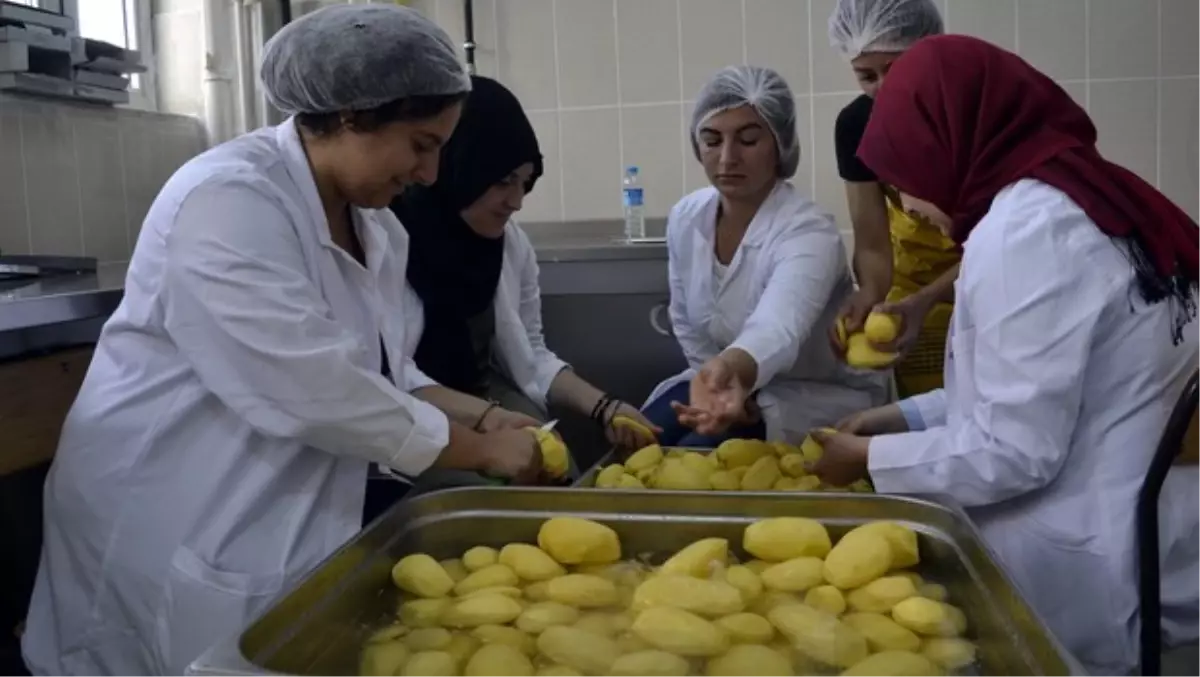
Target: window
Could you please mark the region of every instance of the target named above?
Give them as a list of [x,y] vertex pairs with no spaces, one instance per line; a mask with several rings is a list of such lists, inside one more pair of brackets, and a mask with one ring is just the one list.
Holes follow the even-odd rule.
[[140,52],[143,64],[149,69],[146,73],[132,75],[130,88],[131,106],[149,109],[156,109],[156,98],[154,90],[154,60],[152,46],[150,0],[14,0],[18,3],[52,11],[76,15],[78,33],[84,37],[102,41]]

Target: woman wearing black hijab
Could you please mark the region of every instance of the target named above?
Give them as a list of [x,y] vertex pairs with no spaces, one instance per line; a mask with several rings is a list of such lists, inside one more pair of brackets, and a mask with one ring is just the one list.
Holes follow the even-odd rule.
[[543,340],[536,254],[526,235],[511,219],[544,170],[535,133],[515,96],[495,80],[476,76],[457,129],[441,152],[438,179],[432,186],[412,186],[391,204],[410,236],[407,280],[423,306],[423,329],[414,360],[419,373],[407,375],[416,395],[434,404],[462,423],[484,430],[540,425],[550,404],[575,410],[600,422],[612,442],[634,448],[654,441],[627,428],[614,429],[610,421],[619,413],[653,428],[635,407],[611,398],[582,379],[547,348]]

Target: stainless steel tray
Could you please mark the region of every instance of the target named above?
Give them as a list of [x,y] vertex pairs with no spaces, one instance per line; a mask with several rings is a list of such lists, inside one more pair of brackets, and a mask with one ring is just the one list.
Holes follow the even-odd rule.
[[946,586],[953,601],[968,614],[971,637],[978,643],[981,673],[1002,675],[1083,674],[1016,591],[963,512],[926,498],[857,494],[735,493],[486,488],[439,491],[402,503],[377,520],[315,570],[299,586],[277,602],[240,635],[206,653],[188,670],[192,674],[284,674],[311,675],[356,674],[360,644],[373,629],[392,619],[399,595],[390,582],[390,565],[404,554],[422,550],[438,558],[458,556],[467,547],[479,544],[498,546],[511,541],[534,542],[541,522],[552,516],[570,514],[606,522],[618,532],[626,553],[671,552],[703,536],[722,536],[739,546],[743,527],[757,519],[775,516],[807,516],[824,522],[835,537],[855,525],[882,518],[907,524],[919,533],[923,576]]

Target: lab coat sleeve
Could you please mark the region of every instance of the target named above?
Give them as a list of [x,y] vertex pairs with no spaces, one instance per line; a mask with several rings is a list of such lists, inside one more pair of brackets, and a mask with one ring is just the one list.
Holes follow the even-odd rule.
[[[718,354],[719,350],[707,334],[702,329],[691,322],[688,311],[687,282],[684,277],[685,258],[692,255],[690,244],[686,239],[681,237],[680,230],[687,227],[679,222],[677,213],[673,210],[668,219],[667,233],[668,247],[669,314],[673,333],[689,366],[693,369],[699,369],[705,362]],[[699,262],[687,261],[693,267]]]
[[946,402],[944,389],[938,389],[929,392],[916,395],[902,400],[897,403],[905,417],[911,432],[944,425],[946,421]]
[[991,240],[968,244],[956,313],[965,312],[974,325],[965,328],[955,323],[954,350],[970,350],[972,368],[968,379],[956,379],[956,400],[970,404],[941,427],[916,432],[875,437],[870,441],[868,468],[877,491],[888,493],[924,492],[945,494],[967,508],[1003,501],[1046,486],[1057,476],[1066,459],[1082,399],[1082,377],[1102,310],[1105,285],[1114,283],[1067,263],[1074,254],[1053,236],[1057,225],[1042,212],[1043,223],[993,223]]
[[730,348],[739,348],[753,357],[758,367],[754,390],[762,388],[780,373],[790,369],[796,361],[800,348],[809,337],[828,304],[835,286],[844,267],[840,237],[835,229],[821,225],[793,234],[769,253],[772,269],[761,297]]
[[414,476],[432,464],[449,441],[448,419],[437,409],[402,392],[380,374],[357,367],[352,359],[361,345],[337,320],[311,279],[292,220],[280,198],[247,180],[221,179],[195,188],[182,203],[165,243],[167,252],[161,298],[166,331],[205,387],[262,435],[292,439],[327,452],[381,463]]
[[424,323],[423,302],[410,285],[406,284],[402,294],[404,313],[405,336],[404,359],[400,374],[403,382],[396,384],[408,393],[418,389],[441,385],[428,376],[417,366],[414,357],[424,329]]
[[537,388],[543,399],[541,404],[545,405],[551,385],[557,375],[569,366],[546,346],[543,332],[539,278],[539,269],[536,258],[536,253],[527,237],[519,228],[514,228],[510,231],[521,240],[518,249],[521,257],[520,270],[520,295],[518,312],[534,357],[534,370]]

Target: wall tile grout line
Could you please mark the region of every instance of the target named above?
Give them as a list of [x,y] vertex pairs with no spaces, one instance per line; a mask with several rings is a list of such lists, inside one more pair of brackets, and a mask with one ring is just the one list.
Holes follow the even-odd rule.
[[612,0],[614,66],[615,71],[618,141],[618,170],[623,179],[626,170],[624,122],[623,117],[623,98],[621,88],[620,49],[619,26],[619,0]]
[[808,76],[809,138],[809,152],[807,153],[810,170],[809,185],[810,199],[816,200],[817,168],[815,155],[816,137],[815,96],[815,71],[813,42],[813,13],[812,0],[806,0],[807,28]]
[[688,194],[687,169],[688,156],[686,148],[690,145],[693,131],[690,127],[690,120],[684,115],[686,103],[684,87],[682,5],[682,0],[675,0],[677,39],[677,52],[679,87],[681,100],[679,106],[679,115],[685,130],[685,139],[686,143],[682,143],[680,153],[681,157],[680,196]]
[[[557,113],[556,118],[556,126],[558,138],[558,146],[559,210],[559,219],[566,221],[566,189],[564,168],[563,123],[561,112],[563,111],[561,89],[561,70],[559,54],[559,39],[557,27],[557,0],[551,0],[551,11],[552,33],[555,80],[555,96]],[[502,0],[494,0],[498,3]]]
[[29,190],[28,169],[28,162],[26,154],[25,133],[25,111],[18,109],[14,112],[17,122],[17,130],[20,149],[22,185],[26,220],[26,247],[27,253],[34,254],[33,240],[32,197]]
[[80,171],[79,148],[79,136],[77,132],[78,121],[72,116],[63,115],[65,120],[69,121],[71,132],[72,155],[74,160],[75,188],[77,196],[78,231],[81,255],[87,256],[86,234],[84,223],[84,212],[83,201],[82,180]]
[[1158,39],[1156,41],[1156,73],[1157,77],[1155,81],[1156,88],[1155,105],[1156,112],[1155,129],[1155,187],[1161,190],[1162,186],[1162,118],[1164,81],[1162,77],[1164,73],[1163,60],[1163,27],[1162,0],[1156,0],[1156,31]]
[[1084,0],[1084,108],[1091,114],[1091,86],[1092,80],[1090,52],[1091,30],[1091,4],[1090,0]]

